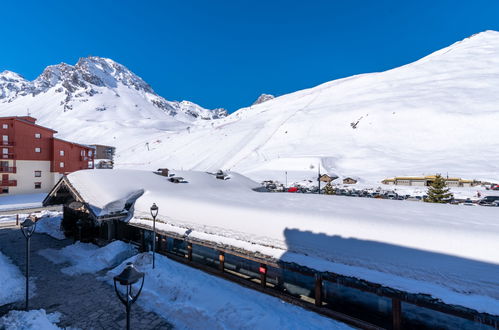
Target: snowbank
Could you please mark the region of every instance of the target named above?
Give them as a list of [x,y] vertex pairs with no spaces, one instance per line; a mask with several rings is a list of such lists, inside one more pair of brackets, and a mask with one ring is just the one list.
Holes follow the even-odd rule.
[[156,255],[156,269],[152,270],[152,258],[150,254],[140,254],[127,260],[107,274],[108,280],[111,284],[112,277],[120,273],[128,262],[133,262],[137,269],[146,273],[143,291],[137,302],[144,308],[155,312],[164,317],[178,329],[202,329],[208,327],[214,329],[330,329],[350,329],[346,325],[279,300],[275,298],[243,287],[170,260],[162,255]]
[[43,308],[39,310],[21,311],[13,310],[1,318],[0,319],[0,329],[11,330],[57,330],[62,329],[54,325],[60,321],[61,314],[57,312],[47,314]]
[[[1,253],[0,254],[0,306],[18,301],[24,299],[25,277],[17,267],[12,263],[10,259]],[[33,296],[35,288],[34,284],[30,283],[31,288],[30,292]]]
[[55,264],[60,264],[68,262],[72,265],[61,269],[62,272],[69,275],[77,275],[85,273],[94,273],[104,269],[116,266],[123,260],[131,256],[136,253],[135,247],[121,241],[115,241],[101,248],[93,244],[77,242],[75,244],[67,246],[60,250],[50,249],[45,249],[37,252]]
[[[439,295],[445,291],[459,295],[468,295],[469,299],[455,298],[464,306],[495,314],[499,314],[499,239],[499,225],[491,219],[497,218],[498,208],[472,208],[461,206],[321,195],[274,193],[259,193],[252,190],[256,183],[233,172],[230,180],[218,180],[212,175],[201,172],[175,171],[176,175],[184,177],[189,183],[175,184],[151,172],[128,170],[98,171],[79,171],[69,175],[69,180],[87,202],[104,214],[113,210],[110,206],[126,200],[134,191],[144,191],[135,202],[135,222],[152,225],[149,208],[155,202],[159,207],[159,221],[167,224],[165,230],[261,253],[282,260],[299,255],[301,265],[314,265],[314,269],[336,271],[345,267],[336,267],[333,263],[365,269],[366,280],[386,279],[380,284],[399,287],[409,292],[430,294],[445,301],[450,295]],[[442,289],[436,290],[430,286],[416,285],[406,279],[429,284]],[[475,296],[484,298],[480,303]],[[389,276],[377,276],[381,273]]]
[[40,217],[36,224],[36,233],[43,233],[47,234],[52,237],[60,240],[65,239],[65,235],[61,229],[62,212],[58,212],[42,211]]

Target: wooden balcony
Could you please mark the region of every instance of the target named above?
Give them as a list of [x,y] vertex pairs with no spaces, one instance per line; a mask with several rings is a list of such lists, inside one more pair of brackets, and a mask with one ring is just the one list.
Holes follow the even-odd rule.
[[17,186],[17,180],[7,180],[3,181],[0,181],[0,186],[5,186],[3,187],[10,186]]
[[0,173],[16,173],[17,168],[15,167],[0,167]]
[[86,156],[80,156],[80,160],[83,161],[89,161],[90,159],[90,157]]

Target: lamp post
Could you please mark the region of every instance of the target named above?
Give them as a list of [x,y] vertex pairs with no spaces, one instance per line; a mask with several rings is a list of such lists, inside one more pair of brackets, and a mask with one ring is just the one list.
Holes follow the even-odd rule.
[[[82,239],[82,233],[83,221],[80,219],[79,218],[76,222],[76,224],[78,231],[78,238],[80,241],[81,243]],[[76,242],[77,238],[77,235],[75,234],[74,242]]]
[[[144,278],[145,274],[137,270],[130,261],[123,271],[118,275],[113,278],[115,291],[120,301],[125,305],[126,309],[126,320],[127,330],[131,329],[130,328],[130,312],[131,306],[138,298],[142,290],[144,282]],[[132,289],[133,284],[137,283],[141,278],[142,280],[140,288],[134,296]],[[126,296],[124,297],[122,293],[118,290],[117,286],[117,282],[126,287]]]
[[26,239],[26,268],[25,273],[26,279],[25,302],[25,308],[28,312],[29,304],[29,276],[30,254],[30,240],[36,228],[36,223],[29,217],[21,223],[21,230],[23,235]]
[[152,246],[153,254],[153,270],[155,267],[155,253],[156,239],[155,222],[157,214],[159,209],[155,203],[154,202],[150,209],[151,215],[153,218],[153,248]]

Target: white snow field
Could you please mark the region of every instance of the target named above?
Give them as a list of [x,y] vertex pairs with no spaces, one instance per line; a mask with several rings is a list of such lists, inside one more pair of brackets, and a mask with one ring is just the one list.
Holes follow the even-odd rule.
[[[25,284],[25,278],[17,266],[14,265],[9,258],[4,255],[0,252],[0,306],[18,301],[24,299],[25,291],[24,292]],[[33,288],[29,294],[34,294],[35,289],[34,284],[30,283],[31,288]]]
[[231,173],[229,180],[219,180],[209,173],[190,171],[176,171],[176,175],[184,177],[189,183],[170,183],[167,178],[147,171],[129,170],[85,170],[70,174],[68,178],[71,184],[99,216],[122,210],[127,202],[132,202],[136,199],[132,221],[152,225],[149,209],[153,202],[159,206],[158,229],[209,241],[222,243],[249,251],[257,251],[265,255],[286,261],[292,261],[319,270],[325,270],[356,277],[414,293],[426,293],[451,304],[456,304],[497,315],[499,311],[499,227],[496,208],[462,206],[322,195],[256,192],[251,189],[259,184],[237,173]]
[[[87,73],[113,84],[95,85],[85,82],[86,86],[71,94],[68,102],[59,78],[46,82],[50,87],[35,95],[28,93],[14,93],[0,101],[0,115],[26,115],[28,107],[32,116],[39,118],[39,123],[57,129],[60,137],[82,143],[110,144],[117,147],[117,167],[152,169],[162,167],[213,171],[221,168],[239,172],[255,180],[277,179],[283,182],[287,170],[289,182],[315,177],[320,163],[323,172],[332,172],[342,176],[359,176],[363,182],[378,182],[386,177],[442,173],[458,177],[496,181],[499,176],[499,156],[495,151],[499,143],[499,135],[496,125],[499,119],[499,31],[486,31],[449,46],[413,63],[383,72],[369,73],[332,81],[312,88],[281,96],[237,111],[227,117],[214,120],[204,120],[185,115],[183,111],[172,117],[173,112],[151,105],[151,100],[158,98],[143,89],[136,90],[127,80],[144,82],[128,71],[126,80],[122,80],[121,73],[106,69],[112,61],[98,58],[83,59],[82,63],[94,62]],[[27,82],[16,78],[20,90]]]
[[112,284],[112,278],[122,271],[127,262],[133,262],[135,267],[140,271],[145,272],[144,287],[140,297],[137,301],[143,308],[156,312],[173,324],[175,328],[184,329],[248,329],[352,329],[347,325],[282,301],[278,299],[238,285],[173,261],[161,255],[156,256],[156,268],[152,270],[152,255],[143,253],[133,257],[127,260],[107,274],[107,281]]
[[101,248],[93,244],[87,243],[82,243],[78,241],[75,244],[67,246],[59,250],[53,249],[48,249],[40,250],[38,253],[55,264],[59,264],[68,262],[72,265],[61,269],[62,272],[68,275],[78,275],[86,273],[94,273],[107,268],[115,266],[136,253],[135,247],[121,241],[115,241]]
[[43,308],[39,310],[22,311],[12,310],[7,314],[0,318],[0,329],[9,330],[57,330],[62,329],[55,325],[60,321],[61,314],[57,312],[47,314]]
[[39,194],[26,194],[7,196],[0,196],[0,211],[8,211],[12,210],[28,208],[41,207],[43,200],[46,196],[46,193]]

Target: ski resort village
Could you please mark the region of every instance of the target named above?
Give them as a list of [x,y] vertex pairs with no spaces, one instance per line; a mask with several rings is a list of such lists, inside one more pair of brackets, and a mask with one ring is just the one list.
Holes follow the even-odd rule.
[[[143,44],[129,44],[121,57],[84,55],[63,63],[35,68],[37,73],[22,76],[19,63],[0,73],[0,330],[23,329],[434,329],[499,329],[499,159],[498,146],[499,98],[499,32],[488,30],[424,49],[372,73],[346,74],[327,80],[321,77],[275,96],[257,91],[243,107],[201,107],[204,85],[189,71],[182,77],[161,73],[180,86],[188,79],[194,101],[166,99],[152,85],[161,85],[155,74],[163,68],[140,68],[158,57],[131,60]],[[194,51],[199,62],[211,48],[160,40],[171,47],[160,53],[169,66],[181,66]],[[261,87],[302,79],[289,74],[274,80],[258,77]],[[223,65],[238,65],[232,59],[210,69],[214,76],[223,77]],[[255,67],[249,66],[240,81],[230,81],[234,89],[247,78]],[[366,52],[347,55],[358,60],[376,55]],[[195,30],[212,29],[220,20],[214,19]],[[311,72],[320,57],[308,58]],[[232,38],[251,39],[247,30]],[[147,45],[156,44],[157,35],[152,32]],[[182,59],[167,56],[182,49]],[[10,63],[0,55],[0,69]],[[188,22],[197,26],[198,16],[192,16]],[[101,42],[118,47],[114,39]],[[99,38],[84,24],[92,38]]]

